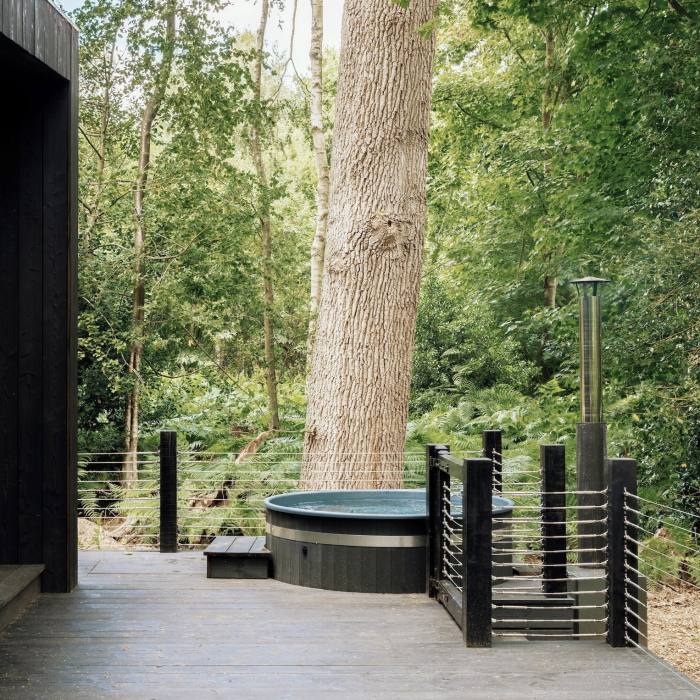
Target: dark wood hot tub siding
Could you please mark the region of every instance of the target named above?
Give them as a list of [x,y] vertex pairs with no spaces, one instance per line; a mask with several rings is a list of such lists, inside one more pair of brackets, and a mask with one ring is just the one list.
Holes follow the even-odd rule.
[[[315,588],[353,592],[390,593],[425,593],[426,567],[426,546],[388,548],[318,544],[274,537],[268,535],[268,545],[273,557],[273,577],[283,582]],[[355,518],[329,518],[282,513],[277,511],[267,511],[268,523],[282,527],[305,531],[365,535],[426,535],[425,519],[393,520],[379,520]]]
[[425,593],[426,547],[398,548],[382,548],[315,544],[270,537],[267,544],[273,553],[273,577],[283,582],[315,588],[351,592],[384,593]]

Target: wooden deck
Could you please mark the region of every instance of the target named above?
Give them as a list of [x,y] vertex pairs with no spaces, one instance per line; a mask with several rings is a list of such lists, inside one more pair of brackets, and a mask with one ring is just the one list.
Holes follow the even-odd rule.
[[80,586],[73,595],[45,594],[23,617],[0,635],[0,697],[4,700],[27,698],[276,698],[409,698],[413,699],[482,698],[501,700],[529,698],[652,699],[700,698],[700,694],[681,677],[648,655],[629,649],[613,649],[599,642],[497,642],[492,649],[468,650],[462,644],[459,631],[443,608],[423,595],[351,594],[300,588],[269,580],[208,580],[202,552],[169,555],[153,553],[84,552],[80,558]]

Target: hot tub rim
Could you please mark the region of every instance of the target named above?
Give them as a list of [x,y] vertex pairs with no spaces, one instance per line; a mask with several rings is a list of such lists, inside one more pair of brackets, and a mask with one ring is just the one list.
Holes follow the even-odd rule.
[[[368,493],[420,493],[425,494],[425,489],[336,489],[328,490],[292,491],[269,496],[265,499],[264,504],[267,510],[308,517],[374,520],[423,520],[427,517],[426,513],[417,514],[413,513],[378,513],[355,513],[347,511],[336,511],[314,510],[305,509],[292,506],[287,506],[276,503],[274,499],[283,499],[288,497],[301,496],[307,497],[313,494],[344,494],[351,493],[355,494]],[[492,500],[492,517],[498,517],[512,513],[514,502],[504,497],[493,495]],[[500,501],[497,507],[493,507],[495,503]],[[453,515],[461,515],[457,513]]]

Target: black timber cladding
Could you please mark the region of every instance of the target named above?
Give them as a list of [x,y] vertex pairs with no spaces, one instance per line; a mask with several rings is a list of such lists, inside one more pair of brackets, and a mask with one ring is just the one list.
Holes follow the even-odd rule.
[[68,81],[73,81],[78,75],[77,55],[78,41],[77,30],[61,12],[46,0],[0,0],[0,33],[6,38],[35,58],[41,63]]
[[47,591],[71,591],[77,580],[76,482],[77,228],[78,33],[71,23],[46,0],[0,0],[0,90],[3,105],[0,111],[1,156],[0,165],[0,431],[0,564],[45,564],[42,587]]

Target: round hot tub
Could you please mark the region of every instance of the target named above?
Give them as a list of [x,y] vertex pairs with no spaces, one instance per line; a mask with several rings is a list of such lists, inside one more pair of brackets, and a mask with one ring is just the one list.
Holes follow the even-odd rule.
[[[387,593],[418,593],[426,590],[426,496],[424,490],[297,491],[266,498],[267,520],[267,545],[272,554],[274,578],[284,582],[311,587],[343,591]],[[497,518],[511,512],[513,503],[505,498],[493,497],[494,528],[498,527]],[[462,500],[454,500],[452,514],[459,518]]]

